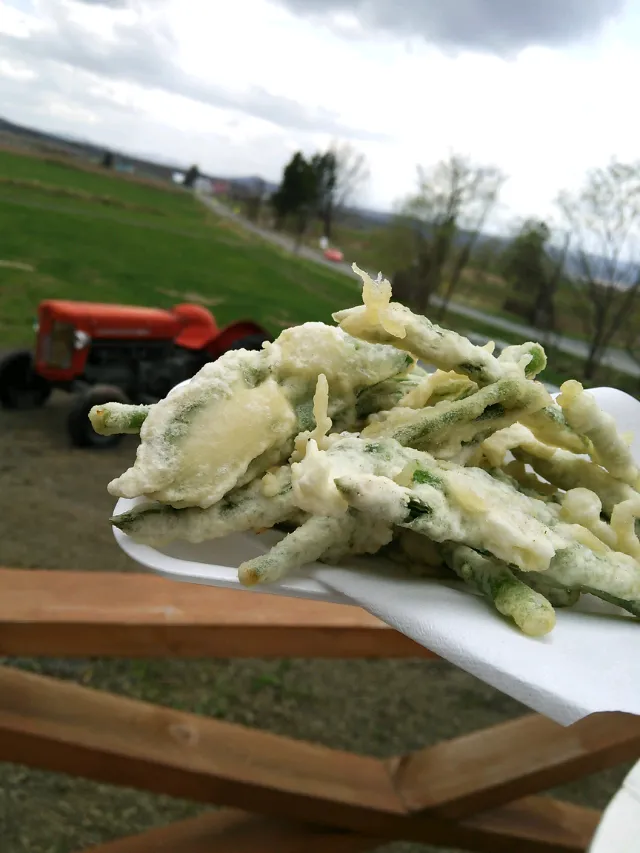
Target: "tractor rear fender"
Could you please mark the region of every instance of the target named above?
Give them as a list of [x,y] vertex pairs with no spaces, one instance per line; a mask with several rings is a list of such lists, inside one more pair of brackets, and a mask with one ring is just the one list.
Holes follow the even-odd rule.
[[212,341],[215,341],[219,333],[218,327],[214,317],[210,311],[202,305],[187,303],[173,306],[172,314],[179,319],[182,328],[175,339],[175,344],[182,347],[193,350],[206,350]]
[[272,341],[273,337],[262,327],[258,324],[252,321],[238,321],[230,324],[221,330],[217,336],[206,348],[207,354],[213,359],[217,358],[230,349],[235,342],[245,338],[256,336],[262,336],[265,341]]

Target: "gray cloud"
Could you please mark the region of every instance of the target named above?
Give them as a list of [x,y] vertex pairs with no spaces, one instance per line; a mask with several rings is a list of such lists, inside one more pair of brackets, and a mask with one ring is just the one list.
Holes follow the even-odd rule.
[[[156,16],[144,14],[144,5],[138,6],[141,13],[134,24],[115,23],[115,39],[107,41],[95,38],[69,17],[62,6],[50,1],[46,7],[54,26],[36,32],[27,39],[0,33],[0,50],[6,58],[12,57],[24,63],[55,64],[84,71],[106,79],[128,82],[182,96],[216,107],[230,109],[270,122],[278,126],[299,131],[318,132],[364,140],[380,140],[385,137],[345,125],[336,114],[324,109],[310,110],[293,99],[273,94],[257,85],[242,93],[235,94],[218,85],[201,80],[182,71],[171,59],[175,46],[172,34]],[[104,4],[105,0],[80,0],[86,2]]]
[[[88,90],[86,75],[68,66],[44,62],[33,67],[39,75],[37,85],[25,85],[24,79],[0,76],[0,114],[11,121],[139,156],[185,167],[196,161],[205,170],[219,175],[262,174],[268,179],[278,180],[283,164],[291,155],[282,134],[268,132],[261,138],[242,141],[233,132],[236,121],[230,119],[220,131],[201,131],[196,136],[147,115],[142,122],[138,113],[130,106],[114,102],[107,96]],[[56,109],[62,104],[66,109]]]
[[532,45],[557,46],[581,40],[597,33],[607,21],[617,16],[626,5],[626,0],[278,0],[281,4],[297,14],[325,18],[336,12],[349,12],[355,15],[365,29],[384,31],[404,36],[418,34],[429,42],[448,48],[465,48],[507,54]]

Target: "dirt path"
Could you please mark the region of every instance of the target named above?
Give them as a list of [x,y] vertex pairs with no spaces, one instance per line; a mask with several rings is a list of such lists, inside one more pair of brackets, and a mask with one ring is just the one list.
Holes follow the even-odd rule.
[[29,412],[0,411],[0,566],[125,571],[136,567],[116,546],[108,520],[114,501],[106,491],[106,484],[134,459],[136,441],[127,438],[117,450],[101,453],[70,448],[66,434],[65,421],[68,410],[68,397],[62,394],[55,394],[43,409]]

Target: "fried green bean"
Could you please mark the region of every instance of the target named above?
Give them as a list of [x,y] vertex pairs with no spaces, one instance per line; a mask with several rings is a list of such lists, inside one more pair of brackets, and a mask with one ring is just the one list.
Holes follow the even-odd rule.
[[427,494],[425,489],[410,490],[399,486],[386,477],[367,476],[343,476],[336,478],[335,485],[349,506],[369,515],[379,523],[388,522],[413,530],[437,542],[449,541],[466,545],[476,550],[489,552],[505,562],[511,562],[521,569],[545,571],[554,555],[552,531],[517,506],[510,506],[508,525],[502,520],[495,524],[497,513],[473,513],[454,501],[434,487]]
[[592,446],[589,440],[571,427],[567,422],[561,407],[556,403],[552,403],[537,411],[523,415],[522,423],[529,428],[537,439],[549,445],[571,451],[579,454],[588,452]]
[[466,583],[475,588],[492,603],[498,612],[514,621],[519,628],[528,636],[542,636],[550,632],[555,626],[555,613],[552,605],[546,598],[521,580],[503,562],[484,556],[465,546],[445,547],[443,551],[448,564]]
[[423,377],[419,384],[398,401],[399,406],[414,409],[420,409],[426,406],[432,406],[444,400],[455,401],[469,396],[478,390],[478,385],[467,377],[451,371],[448,372],[438,370]]
[[554,608],[565,608],[573,606],[579,601],[581,593],[581,589],[565,587],[550,583],[545,573],[527,572],[519,572],[514,570],[514,574],[524,583],[546,598]]
[[267,553],[244,563],[239,567],[238,576],[241,583],[246,586],[275,582],[306,564],[311,563],[321,558],[336,543],[347,542],[355,527],[355,520],[350,514],[339,518],[315,516],[310,518],[295,530],[287,535]]
[[601,410],[592,394],[586,392],[581,384],[575,380],[570,380],[561,385],[561,392],[557,399],[570,426],[587,437],[591,441],[593,448],[591,455],[594,461],[602,466],[614,477],[635,488],[640,487],[640,472],[635,463],[629,444],[619,433],[614,418]]
[[506,562],[512,562],[526,570],[543,570],[547,568],[557,546],[562,547],[567,542],[550,529],[557,523],[560,507],[526,496],[482,470],[440,461],[426,453],[403,447],[393,440],[373,441],[345,436],[324,452],[313,452],[291,468],[295,503],[309,513],[340,515],[349,505],[376,520],[410,528],[438,542],[451,541],[492,553]]
[[592,588],[585,586],[583,588],[583,592],[591,594],[598,598],[623,609],[636,617],[640,618],[640,600],[625,600],[597,589]]
[[518,420],[524,415],[545,405],[549,399],[548,393],[542,385],[517,376],[510,376],[483,388],[463,399],[452,402],[443,401],[432,407],[418,410],[401,407],[382,414],[362,431],[363,437],[372,438],[390,437],[404,445],[427,450],[439,456],[452,457],[465,447],[471,452],[474,446],[496,431]]
[[628,555],[612,551],[597,553],[575,541],[567,547],[558,550],[551,562],[545,576],[565,587],[578,588],[588,587],[592,590],[597,590],[625,601],[635,601],[640,599],[640,565]]
[[150,405],[134,405],[111,402],[93,406],[89,413],[89,418],[95,432],[100,435],[107,436],[122,434],[139,434],[142,426],[148,415],[150,409]]
[[523,369],[525,377],[529,379],[533,379],[544,370],[547,365],[547,358],[544,349],[539,343],[532,342],[528,342],[520,345],[514,345],[506,347],[500,354],[497,359],[499,363],[506,366],[511,365]]
[[293,504],[290,468],[284,467],[273,475],[274,483],[267,494],[262,480],[256,480],[229,493],[217,503],[206,509],[191,507],[179,509],[160,503],[143,504],[111,518],[111,523],[137,542],[152,545],[162,545],[178,540],[196,543],[225,536],[234,533],[272,527],[277,523],[301,514]]
[[[496,479],[509,485],[515,490],[531,498],[542,500],[548,500],[552,498],[556,492],[555,488],[538,479],[535,474],[524,473],[519,469],[524,467],[515,460],[504,468],[486,468],[487,472]],[[518,471],[510,466],[519,465]]]
[[487,348],[475,345],[467,338],[451,330],[445,329],[433,323],[424,316],[414,314],[410,309],[398,303],[390,303],[391,289],[388,281],[379,276],[375,281],[366,273],[353,264],[353,270],[363,279],[363,300],[365,304],[333,313],[333,319],[350,335],[372,343],[391,344],[442,370],[465,375],[480,385],[493,383],[514,371],[524,375],[527,368],[533,376],[547,363],[542,346],[536,343],[526,343],[522,347],[506,348],[510,351],[500,362]]
[[403,398],[419,386],[425,379],[425,372],[413,372],[399,375],[376,384],[365,389],[358,395],[356,403],[356,411],[358,419],[362,420],[371,414],[391,409],[398,405]]
[[468,377],[482,385],[496,382],[504,373],[496,358],[486,350],[473,344],[466,338],[450,330],[443,329],[422,316],[417,315],[398,303],[391,303],[390,307],[405,330],[402,337],[389,333],[377,320],[373,319],[365,306],[359,306],[334,313],[332,318],[350,335],[372,343],[387,344],[410,353],[425,362],[445,371],[453,370]]
[[600,500],[604,512],[610,515],[616,504],[634,497],[637,493],[628,485],[618,480],[597,464],[561,449],[557,449],[550,458],[543,458],[520,448],[513,448],[512,452],[516,458],[531,466],[536,473],[562,490],[568,491],[580,487],[584,487],[594,492]]

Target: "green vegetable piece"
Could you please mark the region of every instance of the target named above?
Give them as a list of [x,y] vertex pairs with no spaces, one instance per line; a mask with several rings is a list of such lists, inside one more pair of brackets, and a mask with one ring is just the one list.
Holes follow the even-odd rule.
[[631,601],[623,599],[591,587],[585,586],[583,588],[583,592],[591,594],[609,603],[622,608],[636,617],[640,618],[640,599]]
[[539,440],[549,445],[580,454],[590,451],[590,443],[588,439],[578,433],[568,424],[561,408],[556,403],[552,403],[535,412],[525,414],[521,420],[523,424],[528,427]]
[[525,413],[543,407],[550,397],[543,386],[516,376],[511,376],[483,388],[461,400],[440,402],[434,406],[419,410],[397,408],[368,425],[361,433],[364,438],[392,438],[404,445],[433,452],[439,446],[448,447],[453,455],[461,446],[479,442],[495,431],[516,421]]
[[514,448],[512,452],[516,459],[530,465],[538,475],[559,488],[566,491],[580,487],[591,489],[600,499],[604,512],[609,515],[615,505],[633,497],[635,493],[631,487],[615,478],[602,468],[589,460],[558,448],[550,459],[541,458],[519,448]]
[[482,593],[495,607],[501,614],[513,620],[522,631],[529,636],[542,636],[550,632],[555,626],[555,615],[552,604],[543,596],[517,578],[508,566],[493,558],[486,557],[465,546],[457,546],[443,548],[447,563],[461,578]]
[[378,323],[371,320],[364,305],[334,313],[332,318],[348,333],[371,343],[388,344],[410,353],[425,362],[443,370],[452,370],[465,374],[482,385],[497,381],[504,373],[497,359],[486,350],[473,344],[465,337],[453,331],[441,328],[423,316],[417,315],[398,303],[392,303],[391,307],[404,327],[406,335],[402,338],[391,334]]
[[404,396],[419,385],[425,378],[424,371],[414,370],[411,374],[397,376],[379,383],[366,389],[359,394],[356,403],[356,414],[361,420],[374,413],[388,410],[396,406]]
[[177,509],[164,504],[143,504],[112,518],[110,522],[137,542],[156,546],[179,540],[196,543],[252,529],[270,528],[279,522],[300,514],[295,507],[292,495],[290,468],[284,467],[275,475],[277,492],[274,496],[265,496],[262,480],[255,480],[243,487],[231,492],[214,505],[206,509],[195,507]]
[[306,564],[318,560],[339,541],[347,539],[355,526],[351,516],[347,515],[340,518],[313,516],[279,542],[266,554],[245,562],[239,567],[238,576],[241,583],[246,586],[273,583]]
[[633,601],[640,600],[640,565],[634,560],[626,555],[611,551],[598,554],[580,543],[575,542],[566,548],[557,550],[545,574],[549,580],[569,588],[589,588],[624,601]]
[[551,603],[554,608],[565,608],[573,606],[579,601],[581,593],[580,589],[559,586],[552,583],[545,576],[546,573],[526,572],[521,572],[513,570],[515,575],[523,582],[542,595]]
[[134,405],[112,402],[93,406],[89,413],[89,418],[95,432],[101,435],[107,436],[121,434],[139,434],[141,428],[147,417],[151,407],[147,405]]
[[528,342],[523,344],[510,346],[505,348],[498,357],[498,361],[504,365],[517,365],[527,356],[529,360],[524,369],[524,374],[526,378],[533,379],[544,370],[547,364],[547,358],[544,349],[539,343],[532,342]]
[[420,485],[429,485],[435,488],[442,488],[443,484],[442,479],[431,472],[417,467],[412,476],[413,483]]

